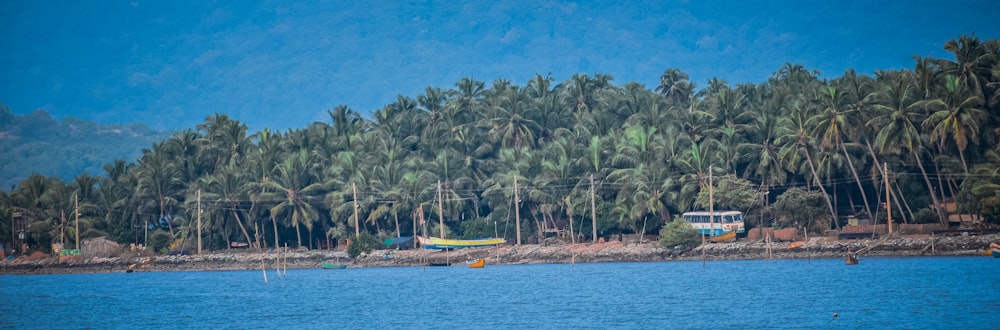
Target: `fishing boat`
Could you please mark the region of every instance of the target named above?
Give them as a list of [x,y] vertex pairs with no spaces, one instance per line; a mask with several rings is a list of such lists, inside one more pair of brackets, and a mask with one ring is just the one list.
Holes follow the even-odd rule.
[[428,266],[436,266],[438,267],[449,266],[452,264],[449,262],[432,262],[428,263]]
[[1000,258],[1000,243],[991,243],[991,248],[992,256],[995,258]]
[[857,258],[855,254],[849,252],[845,260],[845,264],[848,265],[855,265],[859,264],[859,260]]
[[484,268],[485,264],[485,259],[479,259],[477,260],[468,264],[469,268]]
[[322,264],[322,268],[325,269],[347,269],[347,264],[331,263],[323,260]]
[[709,237],[711,241],[716,243],[720,242],[724,242],[732,240],[736,238],[736,231],[730,231],[717,235]]
[[418,236],[417,239],[421,246],[425,249],[447,250],[454,249],[495,246],[504,244],[505,240],[502,238],[486,238],[466,240],[449,239],[445,239],[433,237],[426,237]]

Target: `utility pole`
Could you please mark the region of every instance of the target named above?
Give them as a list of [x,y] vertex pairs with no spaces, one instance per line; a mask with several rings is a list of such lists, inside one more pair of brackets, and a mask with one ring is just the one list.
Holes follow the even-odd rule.
[[201,212],[202,214],[201,205],[201,199],[200,188],[197,191],[197,229],[198,235],[197,242],[198,246],[197,247],[197,251],[198,255],[202,255],[202,231]]
[[444,239],[445,237],[443,221],[443,196],[441,188],[441,183],[438,179],[437,186],[437,190],[439,209],[439,226],[440,238]]
[[[886,195],[886,209],[888,217],[888,222],[887,220],[888,228],[888,232],[890,235],[893,231],[892,226],[891,207],[890,203],[892,202],[890,196],[892,195],[888,193]],[[890,188],[888,178],[887,162],[884,162],[884,179],[887,193],[889,190]]]
[[75,231],[76,247],[78,253],[80,248],[79,233],[79,198],[78,193],[74,194],[75,198]]
[[66,219],[64,210],[60,210],[61,215],[60,236],[60,244],[62,245],[61,249],[65,249],[66,248],[65,241],[65,231]]
[[514,205],[516,224],[516,234],[517,236],[516,241],[516,245],[519,246],[521,245],[521,233],[519,211],[519,199],[517,183],[517,178],[515,174],[513,182],[514,194]]
[[713,178],[711,166],[709,168],[709,206],[710,224],[710,228],[709,235],[714,235],[714,207],[713,184]]
[[352,182],[352,188],[354,200],[353,203],[354,215],[356,234],[356,238],[360,236],[359,220],[358,211],[358,206],[357,197],[356,184]]
[[594,176],[592,173],[590,176],[590,189],[592,212],[592,239],[593,243],[597,243],[597,234],[596,211],[595,191],[594,182]]

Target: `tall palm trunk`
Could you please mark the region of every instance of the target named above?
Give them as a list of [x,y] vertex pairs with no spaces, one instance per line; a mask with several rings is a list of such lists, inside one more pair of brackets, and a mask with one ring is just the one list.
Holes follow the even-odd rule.
[[235,208],[235,205],[233,205],[234,208],[232,212],[236,220],[241,231],[244,235],[248,244],[251,244],[252,242],[248,233],[248,232],[242,222],[239,215]]
[[[909,219],[914,219],[914,214],[912,210],[909,206],[908,201],[901,195],[901,190],[896,182],[896,190],[889,189],[886,193],[892,195],[893,200],[900,201],[903,203],[895,203],[898,209],[900,209],[900,214],[903,214],[902,206],[900,204],[905,205],[906,211],[909,215]],[[883,177],[887,176],[887,173],[884,172],[882,167],[877,166],[880,163],[869,140],[865,139],[866,146],[874,162],[876,168]],[[906,219],[904,217],[904,223],[907,223]],[[895,193],[900,190],[899,194]],[[870,217],[875,215],[869,214]]]
[[394,221],[396,230],[397,238],[401,238],[399,222],[398,217],[398,213],[395,212],[393,213],[394,217]]
[[297,247],[301,248],[302,246],[301,233],[298,222],[294,226],[295,232],[296,230],[297,242]]
[[832,219],[838,230],[841,229],[838,221],[834,207],[830,199],[829,195],[826,191],[817,173],[810,154],[808,150],[803,145],[801,147],[807,158],[807,162],[809,166],[815,182],[823,194],[825,200],[831,213]]
[[[159,204],[160,213],[160,217],[158,220],[164,218],[165,214],[164,209],[165,205],[164,201],[165,197],[161,195],[158,200]],[[171,221],[167,220],[168,229],[171,237],[171,242],[174,238],[174,230],[173,232]]]
[[840,143],[842,151],[849,166],[851,170],[853,176],[857,184],[863,200],[865,207],[866,213],[871,215],[871,210],[868,199],[866,195],[865,190],[858,175],[855,167],[852,160],[848,153],[846,148],[846,144]]
[[945,218],[941,209],[941,204],[934,190],[934,188],[930,180],[922,163],[921,157],[918,155],[916,150],[911,150],[911,154],[915,157],[917,164],[921,172],[928,189],[928,192],[934,204],[933,208],[938,216],[939,220],[942,224],[947,224],[947,219]]
[[276,217],[272,215],[271,219],[272,221],[274,233],[274,239],[275,247],[277,250],[280,246],[278,229]]

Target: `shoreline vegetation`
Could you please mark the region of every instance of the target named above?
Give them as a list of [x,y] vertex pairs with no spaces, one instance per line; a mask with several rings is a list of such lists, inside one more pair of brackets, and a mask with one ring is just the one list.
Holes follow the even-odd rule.
[[[323,261],[340,260],[352,268],[377,267],[418,267],[434,263],[450,262],[454,266],[463,266],[466,261],[485,258],[487,267],[514,264],[556,264],[622,262],[695,261],[703,259],[701,247],[687,248],[663,248],[656,242],[649,242],[625,244],[619,241],[569,244],[558,240],[549,240],[544,243],[518,246],[507,245],[496,248],[481,248],[446,251],[422,250],[375,250],[352,259],[343,251],[324,250],[290,251],[284,255],[272,252],[263,254],[255,250],[236,250],[218,251],[199,255],[94,257],[60,262],[56,257],[37,258],[24,258],[0,261],[0,274],[71,274],[127,272],[130,268],[136,272],[260,270],[262,256],[266,267],[271,272],[278,266],[278,260],[286,260],[284,267],[291,269],[319,269]],[[844,258],[848,252],[871,248],[860,257],[899,257],[930,256],[983,256],[991,242],[1000,241],[1000,234],[935,237],[924,235],[896,236],[885,240],[871,239],[840,240],[834,237],[812,237],[801,247],[789,248],[793,242],[770,242],[770,259],[805,259]],[[704,259],[709,261],[730,260],[765,260],[769,258],[768,245],[765,241],[744,240],[728,243],[710,243],[705,245]],[[143,267],[141,261],[149,257],[148,267]]]
[[[731,83],[715,76],[702,85],[678,68],[666,68],[656,86],[616,81],[610,73],[577,73],[565,80],[538,73],[524,83],[498,78],[490,82],[464,76],[451,87],[429,87],[415,96],[401,96],[368,114],[341,104],[327,111],[329,117],[296,129],[249,132],[246,124],[220,110],[203,122],[150,145],[136,160],[105,159],[103,176],[81,174],[68,181],[36,172],[0,194],[0,242],[11,255],[29,254],[28,259],[0,263],[0,272],[119,271],[145,257],[154,270],[262,269],[273,256],[252,246],[334,247],[352,238],[351,255],[379,247],[378,238],[423,235],[458,238],[503,237],[512,247],[442,253],[378,252],[350,261],[356,267],[409,266],[486,257],[490,264],[682,260],[838,257],[851,253],[866,255],[973,254],[989,242],[954,243],[976,237],[937,237],[977,229],[979,235],[996,234],[1000,226],[1000,64],[1000,39],[981,39],[973,34],[946,41],[943,46],[952,58],[916,56],[914,69],[887,69],[868,74],[849,69],[841,75],[826,75],[790,61],[760,83]],[[748,237],[737,243],[708,245],[703,251],[686,211],[741,211]],[[1,110],[0,121],[18,129],[0,130],[0,138],[27,144],[26,123],[45,123],[43,112],[26,119]],[[821,236],[796,250],[777,244],[768,249],[751,234],[757,228],[786,243],[799,234]],[[312,251],[290,255],[290,268],[310,268],[344,255]],[[895,236],[879,242],[826,240],[861,238],[887,224],[900,227],[898,234],[934,234],[934,238]],[[569,245],[545,238],[550,237],[618,237],[619,243]],[[62,261],[45,257],[51,251],[115,258]],[[204,256],[163,256],[197,246],[217,251]],[[142,256],[127,257],[118,246],[143,243]],[[664,248],[632,242],[657,234]],[[82,162],[70,154],[59,154],[58,164]]]

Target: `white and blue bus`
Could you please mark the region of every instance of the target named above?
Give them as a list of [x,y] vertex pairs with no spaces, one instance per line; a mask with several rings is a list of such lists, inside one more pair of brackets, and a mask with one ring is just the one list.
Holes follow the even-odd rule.
[[743,215],[740,211],[717,211],[711,212],[714,216],[710,219],[710,212],[706,211],[696,211],[692,212],[687,212],[683,213],[682,218],[689,223],[696,229],[698,234],[704,235],[717,236],[732,231],[742,234],[745,230]]

